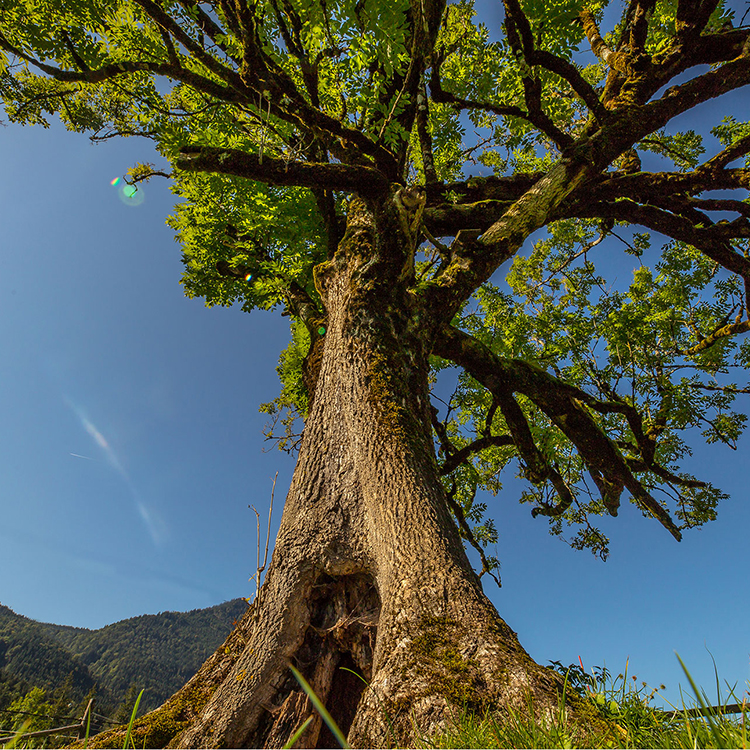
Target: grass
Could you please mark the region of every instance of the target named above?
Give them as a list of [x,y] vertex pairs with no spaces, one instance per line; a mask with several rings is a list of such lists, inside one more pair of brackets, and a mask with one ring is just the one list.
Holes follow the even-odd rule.
[[[18,749],[25,750],[30,747],[37,747],[34,743],[28,743],[18,746],[18,740],[25,739],[24,734],[32,719],[28,719],[11,740],[4,744],[0,744],[0,750],[16,750]],[[140,701],[145,690],[141,690],[133,708],[127,729],[123,750],[136,750],[131,734],[132,727],[136,717]],[[92,702],[89,702],[89,706],[86,711],[87,719],[84,739],[84,748],[87,748],[90,735],[91,717],[91,710]],[[46,747],[47,741],[51,739],[55,735],[48,735],[42,743],[42,748]]]
[[[628,663],[623,674],[613,678],[606,668],[595,667],[591,675],[575,664],[565,668],[558,662],[552,662],[553,668],[565,676],[565,691],[574,691],[589,702],[593,710],[610,724],[611,729],[605,733],[570,722],[566,717],[563,694],[557,714],[550,722],[535,720],[531,712],[509,710],[501,716],[488,713],[482,716],[459,710],[443,732],[430,738],[422,737],[416,745],[420,748],[677,748],[684,749],[749,748],[750,728],[750,700],[747,693],[740,700],[731,686],[727,698],[722,702],[718,672],[716,682],[719,705],[716,711],[708,711],[711,703],[704,690],[698,688],[684,664],[678,656],[694,696],[694,705],[686,706],[684,697],[680,708],[668,713],[650,705],[660,689],[649,689],[645,682],[638,685],[636,676],[628,676]],[[303,677],[294,669],[295,676],[342,747],[349,748],[344,736]],[[132,713],[124,746],[126,750],[134,747],[130,733],[142,691]],[[312,721],[310,716],[285,747],[291,748]],[[738,715],[726,713],[725,707],[739,703],[744,710]],[[5,748],[28,747],[11,740]],[[709,715],[695,715],[696,710],[702,710]],[[23,741],[23,727],[17,738]]]
[[129,750],[129,746],[132,744],[134,749],[136,747],[132,742],[131,735],[133,724],[136,718],[139,706],[144,690],[142,689],[139,693],[135,702],[131,715],[127,729],[126,737],[123,746],[123,750]]
[[[672,714],[655,708],[650,704],[659,689],[649,690],[645,682],[638,686],[636,676],[628,679],[627,670],[613,679],[605,668],[596,668],[593,675],[587,675],[577,664],[565,669],[558,663],[553,663],[557,670],[565,674],[567,685],[588,700],[597,713],[610,722],[612,731],[604,733],[568,722],[562,709],[553,722],[537,722],[529,713],[511,710],[501,718],[489,714],[481,716],[459,711],[443,733],[423,740],[421,746],[425,748],[741,748],[747,748],[750,735],[750,702],[746,697],[739,701],[732,687],[717,711],[705,716],[694,716],[695,709],[707,709],[711,705],[704,691],[697,687],[684,664],[679,660],[695,697],[695,707],[683,705]],[[723,712],[724,707],[738,702],[745,709],[739,716]],[[717,693],[720,688],[717,674]]]

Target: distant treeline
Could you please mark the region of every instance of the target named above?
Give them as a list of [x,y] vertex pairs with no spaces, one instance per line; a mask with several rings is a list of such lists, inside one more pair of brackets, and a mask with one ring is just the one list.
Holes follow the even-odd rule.
[[[183,613],[167,612],[130,618],[96,630],[41,623],[17,614],[0,604],[0,730],[16,729],[24,708],[26,714],[39,713],[61,716],[80,716],[89,698],[95,696],[97,714],[121,720],[126,713],[128,717],[138,691],[145,689],[140,706],[139,714],[158,706],[184,684],[223,641],[248,607],[245,599],[237,599],[212,607]],[[35,727],[43,724],[59,726],[36,718]]]

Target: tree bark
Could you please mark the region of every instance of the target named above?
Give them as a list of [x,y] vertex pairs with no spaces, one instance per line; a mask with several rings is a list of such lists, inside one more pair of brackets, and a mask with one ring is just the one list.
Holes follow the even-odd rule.
[[529,657],[482,591],[448,509],[433,448],[428,387],[428,343],[409,287],[409,263],[396,279],[378,279],[371,271],[388,251],[398,220],[390,203],[381,209],[379,220],[366,207],[350,210],[349,225],[335,258],[319,270],[317,281],[328,317],[316,389],[268,574],[258,596],[235,630],[180,693],[136,725],[134,742],[179,747],[277,747],[283,745],[310,715],[315,717],[296,747],[330,747],[336,744],[288,668],[291,663],[304,675],[354,747],[404,746],[439,729],[454,707],[480,711],[500,707],[529,708],[548,717],[558,710],[559,677]]

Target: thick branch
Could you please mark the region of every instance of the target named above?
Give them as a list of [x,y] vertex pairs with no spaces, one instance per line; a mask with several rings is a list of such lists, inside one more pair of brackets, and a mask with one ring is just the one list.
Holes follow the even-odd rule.
[[692,40],[694,38],[698,37],[705,27],[718,4],[718,0],[703,0],[699,2],[695,0],[679,0],[677,6],[675,25],[679,37]]
[[648,33],[648,25],[655,6],[655,0],[632,0],[627,13],[627,25],[626,30],[623,36],[628,42],[629,51],[631,55],[641,54],[645,52],[645,45]]
[[738,274],[746,279],[750,279],[750,260],[734,250],[730,243],[730,239],[750,236],[750,226],[744,218],[732,223],[714,225],[707,228],[696,227],[691,220],[653,205],[642,205],[630,200],[621,200],[613,203],[598,203],[580,207],[575,215],[586,218],[606,218],[639,224],[693,246],[728,270]]
[[[739,139],[734,143],[727,147],[703,165],[702,169],[714,171],[720,169],[724,169],[726,165],[750,152],[750,134]],[[750,187],[750,176],[745,186]],[[750,169],[745,171],[750,174]]]
[[[651,203],[655,205],[669,201],[678,201],[686,216],[694,208],[721,211],[734,211],[750,218],[750,207],[744,202],[726,199],[694,199],[687,197],[711,190],[750,189],[750,168],[722,169],[717,166],[741,149],[750,146],[750,137],[747,144],[727,149],[692,172],[686,173],[673,172],[625,174],[612,173],[568,197],[548,218],[548,222],[569,217],[613,217],[613,203],[629,197],[635,203]],[[473,229],[483,231],[501,218],[512,203],[542,178],[542,174],[518,174],[511,178],[472,178],[465,182],[428,187],[428,202],[424,214],[424,222],[435,236],[455,236],[459,231]],[[742,236],[741,227],[722,227],[715,232],[714,240],[725,242],[728,235]],[[629,219],[625,212],[627,207],[624,202],[616,208],[618,218]],[[458,193],[461,203],[452,203],[445,199]],[[692,230],[693,224],[689,221],[681,225],[684,233]],[[668,224],[654,226],[655,230],[668,233]],[[630,219],[637,224],[637,217],[633,214]],[[739,255],[735,260],[741,264],[742,260]]]
[[696,345],[686,350],[678,352],[680,355],[691,357],[697,355],[716,344],[719,340],[750,331],[750,321],[740,321],[720,327],[707,336],[703,337]]
[[750,31],[746,29],[732,29],[711,34],[703,34],[693,39],[684,47],[678,47],[674,54],[675,60],[681,52],[684,59],[682,63],[678,63],[680,72],[690,67],[698,65],[711,65],[732,60],[741,55],[750,35]]
[[578,389],[562,382],[535,366],[521,360],[506,360],[498,357],[479,341],[451,326],[445,326],[436,339],[433,352],[460,365],[473,377],[497,397],[516,391],[524,394],[545,413],[576,447],[600,489],[603,502],[612,515],[617,515],[619,493],[626,487],[636,501],[660,521],[677,540],[681,540],[681,533],[667,513],[632,474],[618,448],[602,431],[583,404],[594,399]]
[[324,316],[315,302],[304,289],[296,281],[292,280],[288,288],[286,295],[288,304],[292,313],[299,318],[310,329],[316,325]]
[[575,195],[571,196],[571,206],[574,201],[611,202],[623,198],[628,198],[638,202],[655,202],[666,196],[695,195],[712,190],[729,190],[743,188],[750,190],[750,169],[727,169],[713,168],[713,159],[689,173],[667,172],[646,173],[642,172],[631,175],[616,173],[611,176],[606,176],[599,182],[586,187],[586,198]]
[[590,9],[584,8],[579,15],[583,24],[584,31],[594,54],[598,57],[605,63],[609,65],[614,65],[616,61],[615,52],[608,47],[604,41],[600,33],[594,16]]
[[750,204],[738,200],[728,199],[703,199],[691,198],[686,201],[690,206],[707,211],[736,212],[750,219]]
[[635,103],[620,106],[618,117],[614,117],[591,139],[592,153],[597,168],[602,171],[616,157],[651,133],[665,126],[670,120],[702,103],[746,85],[750,82],[750,53],[744,52],[739,57],[682,84],[668,89],[660,99],[645,104]]
[[232,149],[223,149],[212,147],[184,147],[174,162],[177,168],[187,171],[202,171],[228,174],[276,185],[289,185],[336,190],[367,196],[383,195],[388,190],[389,182],[383,174],[374,168],[339,164],[299,162],[252,154]]
[[532,232],[546,224],[550,216],[562,201],[591,175],[591,166],[581,153],[560,159],[547,174],[536,182],[493,224],[478,238],[479,231],[467,238],[457,236],[454,245],[453,261],[436,279],[430,281],[422,294],[426,309],[440,311],[440,317],[435,322],[439,324],[450,320],[479,285],[488,279],[501,264],[513,256]]

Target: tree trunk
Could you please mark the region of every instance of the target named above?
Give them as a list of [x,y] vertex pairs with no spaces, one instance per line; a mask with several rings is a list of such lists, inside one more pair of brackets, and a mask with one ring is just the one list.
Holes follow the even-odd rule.
[[427,347],[407,289],[409,265],[394,279],[374,279],[371,268],[396,229],[363,209],[352,219],[336,256],[316,278],[328,315],[317,385],[268,574],[257,598],[231,635],[188,684],[162,707],[142,719],[146,744],[188,747],[277,747],[284,744],[310,715],[315,719],[297,743],[297,747],[331,747],[337,745],[289,670],[289,663],[301,671],[354,747],[402,746],[437,730],[454,706],[481,710],[499,706],[527,707],[530,697],[538,713],[549,714],[558,708],[559,679],[529,657],[483,593],[449,513],[438,471],[430,429]]

